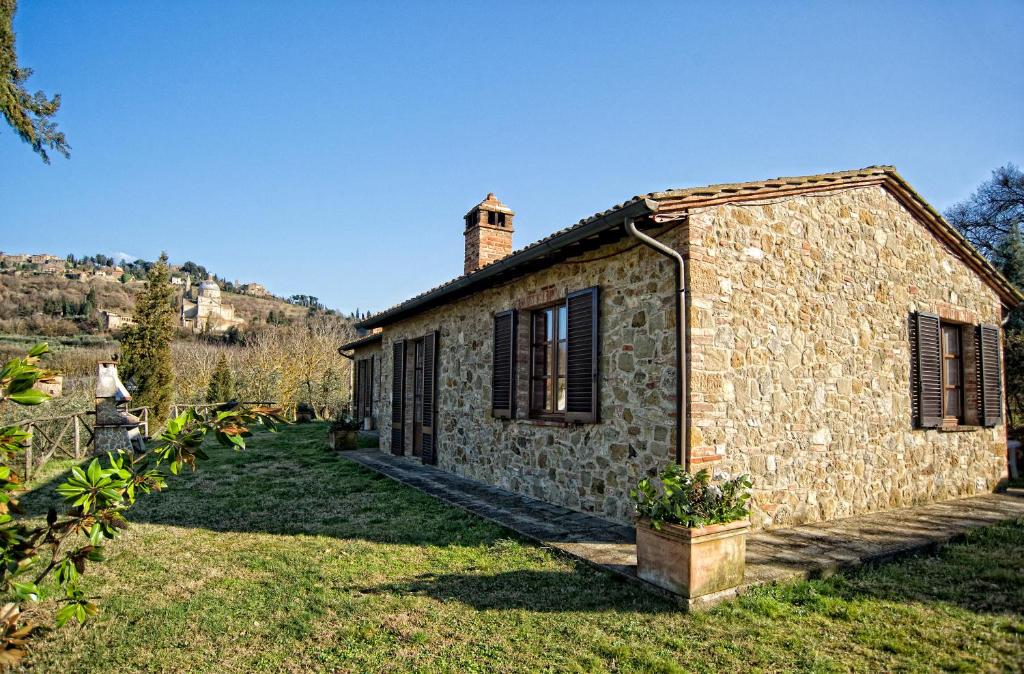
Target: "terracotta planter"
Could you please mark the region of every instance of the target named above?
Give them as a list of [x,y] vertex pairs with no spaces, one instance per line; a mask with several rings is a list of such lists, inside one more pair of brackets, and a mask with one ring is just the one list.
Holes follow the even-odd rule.
[[328,440],[330,448],[337,450],[353,450],[357,448],[357,444],[358,432],[345,430],[330,430]]
[[638,577],[686,598],[694,598],[734,588],[742,582],[744,576],[746,537],[750,527],[748,520],[744,520],[692,529],[672,524],[663,524],[660,530],[653,529],[645,518],[636,524],[637,541]]

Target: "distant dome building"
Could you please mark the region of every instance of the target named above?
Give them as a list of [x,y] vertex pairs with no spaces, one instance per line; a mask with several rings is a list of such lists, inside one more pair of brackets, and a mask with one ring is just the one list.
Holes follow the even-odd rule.
[[233,306],[222,302],[220,286],[210,278],[199,284],[194,290],[186,289],[182,296],[180,315],[180,322],[181,326],[196,333],[205,332],[224,332],[231,328],[243,324],[244,320],[236,317]]
[[212,299],[215,298],[220,299],[221,290],[218,284],[212,280],[207,280],[200,283],[198,290],[199,297],[208,297]]

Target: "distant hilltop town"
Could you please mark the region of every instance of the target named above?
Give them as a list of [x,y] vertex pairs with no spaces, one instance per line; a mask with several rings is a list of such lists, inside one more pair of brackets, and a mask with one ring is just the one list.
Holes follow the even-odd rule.
[[[21,253],[7,253],[0,250],[0,274],[25,275],[46,275],[63,276],[72,280],[85,281],[95,278],[126,282],[135,280],[144,281],[147,272],[152,263],[140,260],[130,262],[103,255],[88,256],[80,258],[70,255],[63,257],[46,253],[29,254]],[[191,262],[180,265],[170,265],[171,284],[184,287],[188,278],[195,278],[197,274],[204,278],[212,278],[203,267]],[[267,298],[275,297],[260,283],[240,283],[226,283],[229,292]]]
[[[224,333],[243,326],[247,321],[236,313],[236,307],[222,297],[222,291],[269,300],[277,300],[308,307],[308,301],[317,299],[305,296],[283,299],[274,296],[260,283],[234,283],[217,278],[200,265],[191,262],[170,266],[170,284],[176,288],[178,327],[196,333]],[[120,283],[129,288],[138,288],[144,283],[152,263],[141,260],[123,260],[100,254],[78,258],[73,255],[62,257],[46,253],[9,253],[0,251],[0,275],[20,277],[52,277],[81,282],[90,286],[96,282]],[[98,314],[102,329],[113,332],[122,330],[133,323],[131,316],[122,309],[100,308]]]

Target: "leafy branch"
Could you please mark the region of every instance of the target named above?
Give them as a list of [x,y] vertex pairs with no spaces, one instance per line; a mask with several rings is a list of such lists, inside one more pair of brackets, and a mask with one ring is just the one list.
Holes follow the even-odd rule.
[[[22,519],[16,495],[25,489],[21,478],[12,467],[16,458],[28,445],[30,434],[16,426],[0,428],[0,588],[15,600],[0,606],[0,667],[11,667],[24,657],[29,639],[42,626],[22,619],[24,604],[39,600],[39,585],[52,574],[64,595],[54,618],[58,628],[73,620],[83,624],[100,610],[80,588],[79,581],[90,563],[102,562],[105,543],[117,537],[128,525],[125,514],[135,503],[138,496],[167,488],[167,471],[176,475],[185,467],[195,470],[199,461],[208,458],[201,445],[210,434],[222,445],[242,451],[255,423],[274,431],[283,421],[277,409],[266,407],[247,408],[232,403],[204,412],[188,410],[169,421],[166,428],[149,450],[139,454],[123,451],[107,454],[105,462],[95,457],[85,468],[73,466],[69,477],[55,489],[67,506],[62,515],[51,507],[43,524],[31,524]],[[38,366],[39,358],[49,351],[44,343],[33,348],[25,358],[9,360],[0,374],[0,404],[38,405],[49,398],[33,386],[50,379],[54,374]]]

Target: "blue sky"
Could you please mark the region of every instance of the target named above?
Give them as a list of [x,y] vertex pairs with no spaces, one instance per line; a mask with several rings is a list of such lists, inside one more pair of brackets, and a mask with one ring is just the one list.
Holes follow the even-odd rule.
[[0,249],[78,254],[125,251],[151,260],[165,249],[174,261],[194,260],[229,278],[264,281],[276,294],[311,293],[335,308],[379,310],[462,272],[462,215],[490,190],[517,211],[517,247],[639,193],[674,187],[823,172],[891,162],[939,209],[965,197],[1000,164],[1024,160],[1024,2],[836,3],[525,3],[231,2],[22,2],[15,20],[20,61],[37,71],[29,86],[64,95],[59,121],[74,150],[47,167],[4,126],[0,126]]

